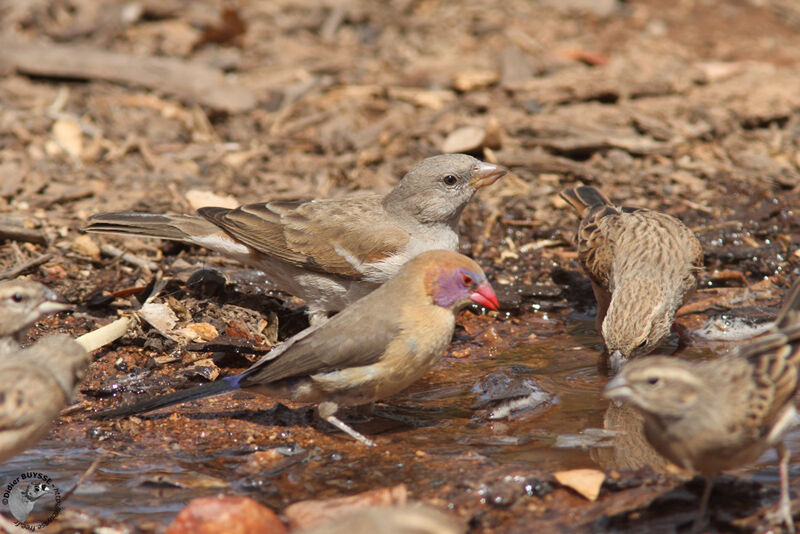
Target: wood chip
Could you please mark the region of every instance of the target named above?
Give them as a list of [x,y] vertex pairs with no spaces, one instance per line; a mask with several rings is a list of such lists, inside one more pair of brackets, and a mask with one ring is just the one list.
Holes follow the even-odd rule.
[[591,501],[596,500],[599,495],[602,484],[605,478],[605,474],[601,471],[593,469],[576,469],[571,470],[555,472],[553,476],[561,484],[572,489],[582,496]]
[[165,57],[143,57],[72,45],[56,45],[40,43],[31,44],[12,39],[0,41],[0,46],[6,59],[22,74],[58,78],[98,79],[141,86],[170,93],[190,102],[197,102],[216,110],[234,113],[247,111],[255,107],[257,100],[251,91],[233,82],[220,71],[201,64]]
[[0,241],[9,240],[27,242],[43,245],[47,245],[48,241],[47,237],[44,232],[37,230],[14,225],[0,223]]
[[98,261],[100,258],[101,252],[100,248],[89,235],[84,234],[77,237],[71,244],[71,250],[80,255],[88,257],[94,261]]
[[498,82],[500,75],[496,70],[464,70],[456,73],[453,77],[453,87],[460,92],[467,92],[472,90],[485,88]]

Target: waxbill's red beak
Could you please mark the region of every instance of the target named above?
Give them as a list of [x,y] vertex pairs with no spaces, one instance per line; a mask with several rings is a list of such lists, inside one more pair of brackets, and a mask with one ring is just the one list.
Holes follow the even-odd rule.
[[476,291],[470,294],[470,299],[474,302],[490,310],[497,311],[499,308],[499,303],[495,293],[488,282],[484,282],[477,286]]

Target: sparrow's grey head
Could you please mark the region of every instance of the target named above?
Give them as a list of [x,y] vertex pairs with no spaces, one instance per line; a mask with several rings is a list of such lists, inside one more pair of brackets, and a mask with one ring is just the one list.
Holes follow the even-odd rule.
[[628,402],[641,411],[648,418],[677,418],[683,416],[697,402],[703,391],[703,383],[692,363],[676,358],[655,356],[629,362],[623,366],[619,373],[605,387],[603,395],[612,400]]
[[462,154],[448,154],[426,158],[409,170],[395,188],[384,200],[384,205],[387,211],[400,215],[410,216],[422,223],[447,223],[455,227],[464,207],[478,189],[493,183],[507,172],[503,167],[480,161],[470,156]]
[[658,289],[658,283],[644,280],[629,283],[625,288],[618,288],[608,309],[602,325],[602,334],[612,371],[617,372],[623,363],[632,358],[649,353],[655,349],[659,343],[669,335],[677,307],[673,299],[665,298]]
[[56,293],[41,284],[26,280],[14,280],[0,283],[0,337],[21,334],[33,324],[47,315],[70,309],[70,305]]

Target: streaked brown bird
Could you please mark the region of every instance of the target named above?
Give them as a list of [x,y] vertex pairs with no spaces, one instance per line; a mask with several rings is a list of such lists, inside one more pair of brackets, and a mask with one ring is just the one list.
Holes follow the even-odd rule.
[[561,195],[577,212],[581,218],[576,238],[579,258],[591,281],[597,303],[596,327],[602,335],[612,372],[617,372],[624,362],[633,357],[651,352],[670,332],[676,311],[689,297],[696,287],[696,273],[703,265],[702,247],[692,231],[676,218],[653,210],[615,206],[596,188],[587,185],[562,191]]
[[458,250],[458,223],[462,210],[477,190],[493,183],[507,172],[504,168],[461,154],[449,154],[427,158],[413,167],[386,197],[371,194],[335,199],[247,204],[236,209],[207,207],[197,210],[200,216],[151,214],[122,212],[94,215],[85,231],[135,235],[175,240],[205,247],[264,271],[278,289],[304,299],[307,303],[312,324],[324,321],[329,312],[338,311],[370,292],[392,277],[405,262],[424,251],[437,249]]
[[797,415],[793,399],[799,385],[798,376],[800,361],[800,280],[792,289],[770,333],[754,339],[731,354],[709,361],[691,362],[671,357],[650,357],[627,363],[605,389],[605,395],[612,400],[628,402],[643,414],[645,436],[656,450],[674,464],[706,477],[706,485],[695,527],[699,528],[704,518],[714,477],[721,471],[740,467],[755,461],[768,449],[775,448],[780,459],[781,493],[778,515],[790,530],[794,531],[790,506],[788,469],[789,451],[783,443],[784,436],[795,423]]
[[313,326],[287,341],[243,373],[200,386],[94,415],[98,419],[136,414],[192,400],[243,389],[273,397],[306,403],[316,403],[319,416],[364,444],[372,446],[373,442],[345,424],[335,416],[339,407],[365,404],[388,397],[406,388],[438,362],[448,346],[454,330],[456,312],[473,302],[494,310],[498,308],[497,298],[480,267],[471,259],[452,251],[436,250],[420,254],[401,267],[397,275],[374,291],[322,324]]
[[11,280],[0,283],[0,337],[0,359],[5,354],[16,351],[25,340],[25,335],[31,326],[48,315],[72,308],[62,297],[42,284],[27,280]]
[[71,403],[90,360],[89,353],[78,343],[67,335],[53,335],[42,339],[30,347],[5,354],[0,361],[0,463],[34,445],[50,430],[52,422],[58,417],[61,410]]

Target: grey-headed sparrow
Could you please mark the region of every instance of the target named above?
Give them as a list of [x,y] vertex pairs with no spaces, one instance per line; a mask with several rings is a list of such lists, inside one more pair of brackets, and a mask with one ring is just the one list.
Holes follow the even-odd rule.
[[343,198],[292,202],[265,202],[245,205],[235,209],[208,207],[198,210],[200,216],[147,214],[131,212],[99,214],[90,218],[86,231],[137,235],[175,240],[202,246],[264,271],[278,289],[306,300],[312,323],[323,322],[329,312],[339,311],[391,278],[408,260],[425,251],[437,249],[458,250],[458,223],[462,210],[478,189],[493,183],[507,172],[504,168],[461,154],[449,154],[427,158],[412,168],[387,196],[371,194]]

